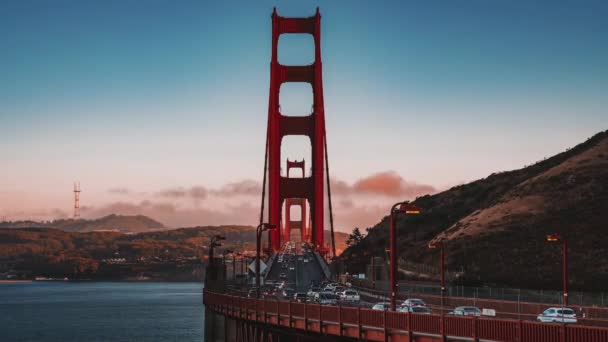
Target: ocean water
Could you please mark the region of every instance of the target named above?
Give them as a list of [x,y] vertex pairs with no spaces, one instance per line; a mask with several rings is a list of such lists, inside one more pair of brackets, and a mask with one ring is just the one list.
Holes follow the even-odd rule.
[[31,283],[0,283],[0,341],[203,341],[204,315],[202,300],[202,285],[198,283],[93,282],[33,282]]

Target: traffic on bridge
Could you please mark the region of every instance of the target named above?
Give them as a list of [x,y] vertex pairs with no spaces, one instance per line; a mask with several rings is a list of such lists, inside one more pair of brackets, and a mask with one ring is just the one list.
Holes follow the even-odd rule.
[[[248,273],[228,280],[225,264],[213,259],[211,246],[203,300],[206,308],[205,329],[206,341],[343,341],[358,340],[381,341],[492,341],[544,342],[561,341],[608,341],[608,311],[585,308],[586,318],[578,315],[584,308],[568,306],[566,273],[567,263],[565,241],[556,235],[548,237],[548,241],[559,241],[564,243],[564,295],[562,303],[549,306],[529,303],[483,300],[449,297],[446,292],[443,245],[437,242],[429,242],[429,249],[439,249],[441,254],[441,283],[439,296],[419,294],[400,291],[398,236],[395,222],[400,216],[425,215],[424,210],[407,201],[400,201],[390,208],[389,235],[386,251],[389,257],[387,286],[381,289],[355,278],[339,274],[332,262],[336,256],[323,91],[321,53],[321,16],[318,8],[314,16],[303,18],[280,17],[275,8],[272,14],[270,81],[269,103],[260,218],[257,230],[256,255]],[[315,51],[313,64],[301,66],[282,66],[277,59],[277,45],[282,34],[307,34],[313,36]],[[313,90],[313,104],[311,113],[298,117],[285,116],[281,111],[279,96],[281,85],[288,82],[308,82]],[[292,161],[280,153],[283,137],[302,134],[310,139],[313,160]],[[291,214],[294,206],[300,208],[300,220],[293,220]],[[329,229],[325,228],[326,204],[329,211]],[[325,230],[329,231],[329,244],[325,240]],[[284,161],[286,173],[280,168]]]

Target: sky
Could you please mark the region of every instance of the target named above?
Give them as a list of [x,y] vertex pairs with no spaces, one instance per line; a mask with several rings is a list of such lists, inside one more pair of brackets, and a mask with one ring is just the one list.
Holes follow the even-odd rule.
[[[270,50],[270,16],[274,5],[282,16],[311,16],[319,5],[322,17],[322,55],[326,121],[332,182],[335,187],[336,227],[342,231],[374,225],[396,200],[436,192],[498,172],[520,168],[562,151],[607,128],[608,118],[608,4],[604,1],[525,1],[503,0],[414,1],[171,1],[167,0],[129,1],[9,1],[0,2],[0,189],[0,219],[52,219],[72,216],[73,182],[80,181],[82,216],[90,218],[112,213],[149,215],[172,227],[212,224],[256,224],[259,211],[268,100]],[[284,35],[279,42],[279,62],[291,65],[312,63],[315,52],[311,35]],[[312,101],[310,86],[294,83],[281,87],[281,110],[288,115],[308,114]],[[283,157],[311,160],[309,145],[305,138],[289,137],[283,144]]]

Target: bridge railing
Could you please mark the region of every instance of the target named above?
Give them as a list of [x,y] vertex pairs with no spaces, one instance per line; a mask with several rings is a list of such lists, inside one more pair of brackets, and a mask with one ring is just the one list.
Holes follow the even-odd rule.
[[[560,306],[559,303],[548,304],[503,300],[445,296],[444,299],[444,305],[448,307],[467,306],[476,306],[482,308],[490,308],[496,310],[497,315],[501,318],[521,319],[526,318],[534,320],[538,314],[542,312],[549,306]],[[568,305],[579,313],[579,319],[593,325],[608,327],[608,308],[604,307],[582,307],[575,305]],[[399,292],[396,297],[401,300],[413,297],[422,299],[436,310],[441,310],[441,296],[418,293],[409,293]],[[389,292],[363,286],[359,283],[353,284],[355,288],[381,298],[387,296]]]
[[518,320],[470,317],[417,314],[374,310],[362,308],[334,306],[281,301],[270,299],[262,299],[248,298],[205,290],[203,300],[206,307],[218,313],[238,319],[243,319],[313,332],[354,337],[366,340],[376,340],[384,336],[409,335],[413,336],[422,335],[440,340],[446,338],[476,341],[481,340],[487,341],[548,342],[558,341],[567,342],[608,342],[608,328],[573,325],[542,323]]

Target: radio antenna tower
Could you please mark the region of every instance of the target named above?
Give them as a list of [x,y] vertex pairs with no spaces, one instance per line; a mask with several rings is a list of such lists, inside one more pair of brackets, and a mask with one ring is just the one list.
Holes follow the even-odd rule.
[[81,190],[80,187],[80,183],[75,181],[74,186],[74,219],[79,219],[80,217],[80,211],[79,198]]

